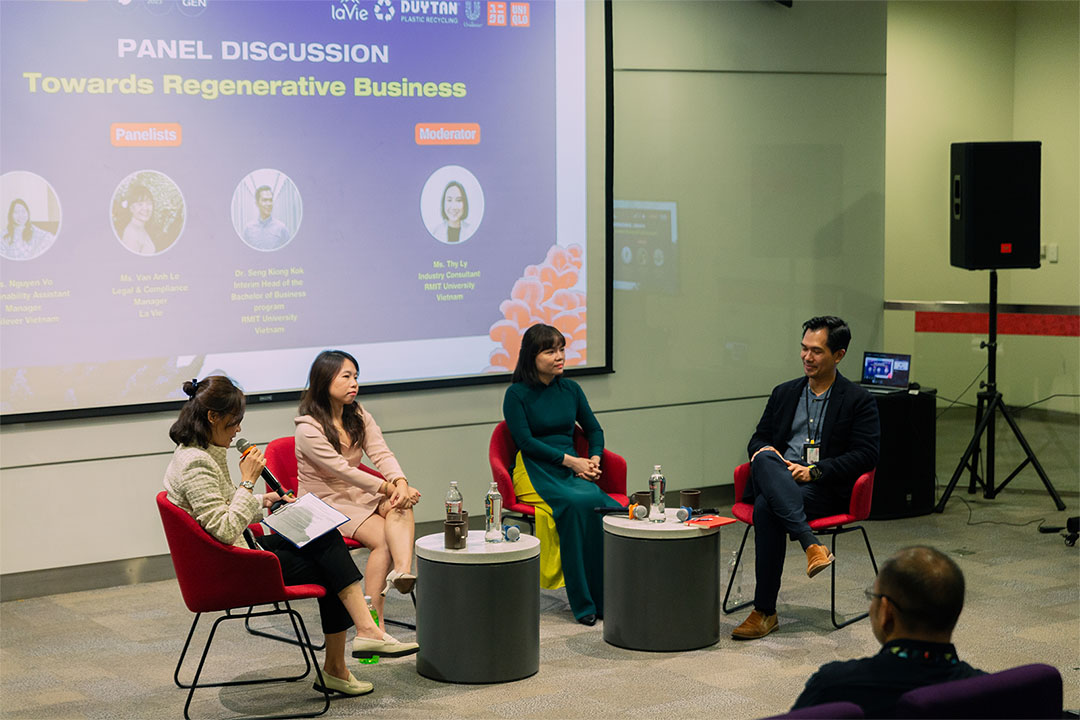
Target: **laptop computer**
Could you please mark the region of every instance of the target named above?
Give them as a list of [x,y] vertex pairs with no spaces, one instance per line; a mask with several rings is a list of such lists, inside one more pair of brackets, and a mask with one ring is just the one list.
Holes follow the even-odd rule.
[[910,355],[875,352],[864,352],[861,385],[869,391],[878,393],[903,391],[909,389],[910,375]]

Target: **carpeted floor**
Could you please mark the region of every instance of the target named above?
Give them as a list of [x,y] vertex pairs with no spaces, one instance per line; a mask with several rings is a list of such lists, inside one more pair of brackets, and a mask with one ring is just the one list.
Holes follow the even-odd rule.
[[[413,659],[386,660],[353,672],[377,685],[373,695],[333,701],[328,717],[463,718],[605,718],[621,716],[755,718],[786,711],[808,677],[821,663],[871,654],[878,648],[866,620],[836,631],[829,622],[829,574],[806,579],[799,554],[792,549],[780,595],[780,630],[762,640],[737,644],[727,636],[746,611],[721,617],[722,639],[714,647],[692,652],[661,654],[626,651],[604,643],[601,624],[589,629],[572,621],[563,592],[542,592],[540,672],[519,682],[490,686],[446,685],[419,677]],[[1069,508],[1058,513],[1032,470],[1026,469],[998,499],[986,500],[959,487],[943,514],[866,523],[879,562],[904,545],[927,542],[951,554],[964,570],[968,585],[967,604],[954,639],[962,658],[990,672],[1032,662],[1044,662],[1059,668],[1065,683],[1065,708],[1080,709],[1080,548],[1066,546],[1059,535],[1036,532],[1040,519],[1059,526],[1080,507],[1076,424],[1022,419],[1024,430]],[[172,671],[191,620],[173,580],[6,602],[0,605],[0,717],[9,718],[180,718],[186,693],[172,685]],[[220,631],[206,673],[217,679],[252,677],[263,671],[287,671],[300,665],[297,648],[249,636],[236,624]],[[301,712],[317,701],[308,681],[254,689],[208,689],[196,694],[192,717],[229,717],[244,713]],[[873,579],[861,540],[850,534],[839,541],[838,602],[841,610],[860,611],[867,605],[861,592]],[[970,434],[969,420],[944,418],[939,424],[939,474],[946,483]],[[999,476],[1007,475],[1006,463],[1017,451],[1006,431],[998,433]],[[397,595],[388,601],[388,617],[410,619],[413,611],[407,599]],[[721,532],[725,564],[741,536],[741,527],[729,526]],[[302,610],[317,635],[317,611],[312,600]],[[403,640],[413,633],[390,629]]]

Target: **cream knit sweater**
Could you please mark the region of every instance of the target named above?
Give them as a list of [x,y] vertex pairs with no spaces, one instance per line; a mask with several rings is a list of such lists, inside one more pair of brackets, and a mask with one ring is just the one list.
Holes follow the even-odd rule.
[[185,510],[213,537],[223,543],[247,548],[242,532],[259,512],[262,504],[262,497],[232,484],[226,462],[227,448],[211,444],[205,449],[192,446],[178,446],[165,473],[164,482],[168,498],[173,504]]

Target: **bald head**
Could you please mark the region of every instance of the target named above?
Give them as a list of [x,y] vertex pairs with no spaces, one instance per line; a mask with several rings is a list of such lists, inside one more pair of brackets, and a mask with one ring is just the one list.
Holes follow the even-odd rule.
[[951,635],[963,607],[965,587],[962,571],[953,560],[934,548],[927,546],[915,546],[902,549],[882,565],[877,576],[877,592],[892,598],[898,612],[897,621],[909,632],[918,634]]

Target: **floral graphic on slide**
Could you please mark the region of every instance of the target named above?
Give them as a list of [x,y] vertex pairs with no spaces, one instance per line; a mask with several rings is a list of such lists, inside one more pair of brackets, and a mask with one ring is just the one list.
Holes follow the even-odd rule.
[[583,365],[586,361],[586,293],[575,289],[583,263],[583,250],[580,245],[574,244],[566,247],[554,245],[549,249],[543,264],[526,266],[523,276],[515,281],[510,298],[500,303],[499,309],[504,318],[494,323],[489,330],[490,338],[501,345],[491,352],[489,365],[485,372],[512,372],[516,365],[522,336],[527,329],[537,323],[549,324],[560,330],[567,339],[565,366]]

